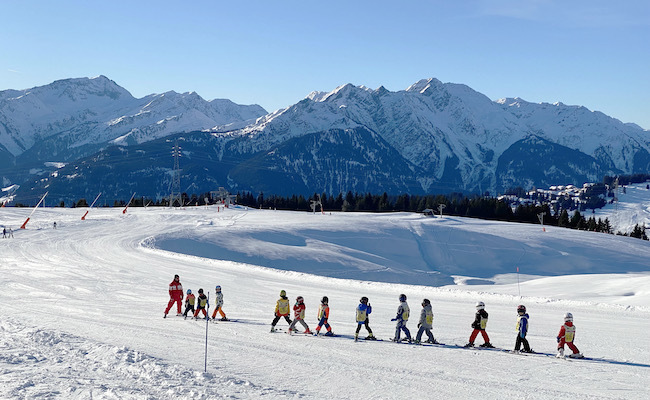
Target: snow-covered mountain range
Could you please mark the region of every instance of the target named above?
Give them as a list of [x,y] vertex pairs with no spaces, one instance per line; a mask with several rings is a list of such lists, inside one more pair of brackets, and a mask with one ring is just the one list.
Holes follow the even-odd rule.
[[[650,169],[650,132],[583,107],[549,103],[533,104],[517,98],[494,101],[462,84],[443,83],[435,79],[422,80],[401,91],[392,92],[382,87],[375,90],[348,84],[329,92],[314,92],[294,105],[267,115],[260,106],[238,106],[224,99],[207,102],[194,93],[178,94],[173,92],[136,99],[105,76],[93,79],[70,79],[32,90],[0,92],[0,151],[7,155],[1,169],[5,184],[24,183],[18,195],[53,187],[60,198],[75,199],[108,189],[114,198],[128,198],[134,190],[145,196],[161,197],[169,190],[171,140],[180,140],[183,146],[182,181],[195,194],[222,186],[235,190],[284,194],[326,192],[333,194],[349,191],[387,193],[499,192],[514,186],[530,187],[599,181],[604,174],[647,173]],[[28,180],[27,172],[42,172],[45,161],[69,162],[53,176]],[[22,176],[11,167],[22,166]]]
[[[251,120],[266,114],[265,110],[257,105],[243,106],[224,99],[206,101],[194,92],[181,94],[171,91],[161,94],[153,94],[139,99],[134,97],[126,90],[103,75],[93,78],[64,79],[48,85],[25,90],[8,90],[0,92],[0,150],[6,161],[0,168],[5,169],[12,165],[22,169],[42,167],[43,163],[48,161],[67,162],[92,154],[113,144],[122,145],[143,143],[175,133],[192,131]],[[16,171],[3,171],[2,176],[16,175]]]

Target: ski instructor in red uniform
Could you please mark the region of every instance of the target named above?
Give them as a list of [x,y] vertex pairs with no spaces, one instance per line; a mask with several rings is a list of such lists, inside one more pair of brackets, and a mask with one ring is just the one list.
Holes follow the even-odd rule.
[[177,316],[183,315],[181,313],[181,304],[184,296],[183,291],[182,285],[180,281],[179,275],[175,275],[174,279],[169,286],[169,290],[170,300],[166,309],[164,313],[164,318],[166,318],[169,311],[172,307],[175,302],[177,303]]

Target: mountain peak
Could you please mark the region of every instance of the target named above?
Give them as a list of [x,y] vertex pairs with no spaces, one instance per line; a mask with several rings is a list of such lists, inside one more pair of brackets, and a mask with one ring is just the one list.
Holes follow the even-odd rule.
[[413,84],[406,89],[407,92],[418,92],[422,94],[430,93],[433,89],[437,90],[442,88],[443,83],[437,79],[433,78],[429,78],[427,79],[423,79]]

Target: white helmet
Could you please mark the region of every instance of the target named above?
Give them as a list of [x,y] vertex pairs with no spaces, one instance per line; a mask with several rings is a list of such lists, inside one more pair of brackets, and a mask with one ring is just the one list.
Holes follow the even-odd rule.
[[479,310],[483,310],[485,307],[485,303],[481,301],[480,301],[476,303],[476,309]]
[[572,321],[573,321],[573,317],[572,313],[569,312],[565,314],[564,319],[565,322]]

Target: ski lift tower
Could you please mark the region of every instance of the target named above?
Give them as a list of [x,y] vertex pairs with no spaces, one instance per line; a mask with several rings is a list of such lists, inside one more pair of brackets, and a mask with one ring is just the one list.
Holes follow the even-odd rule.
[[180,172],[179,159],[181,155],[180,152],[180,148],[178,145],[178,141],[176,141],[173,148],[172,154],[174,161],[174,165],[169,206],[172,207],[177,200],[179,204],[182,208],[182,201],[180,187]]
[[322,200],[321,202],[320,196],[317,195],[317,200],[311,200],[310,202],[310,206],[312,210],[312,211],[315,215],[316,207],[320,206],[321,210],[321,213],[323,213]]

